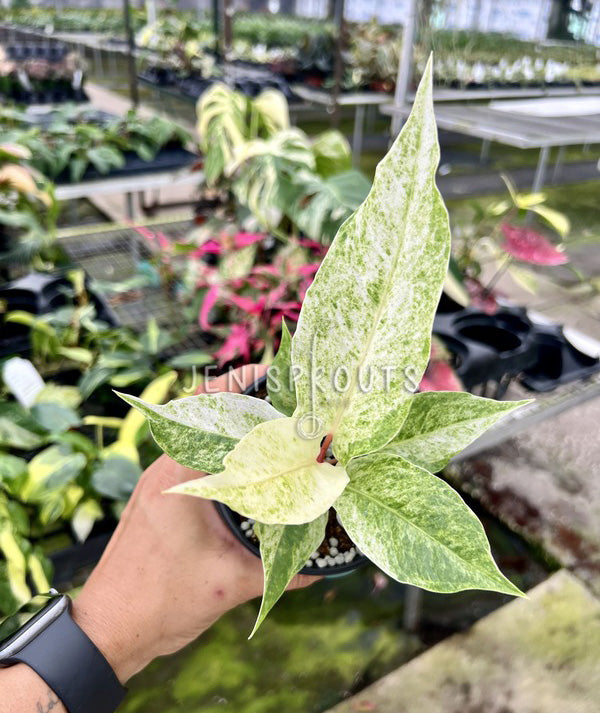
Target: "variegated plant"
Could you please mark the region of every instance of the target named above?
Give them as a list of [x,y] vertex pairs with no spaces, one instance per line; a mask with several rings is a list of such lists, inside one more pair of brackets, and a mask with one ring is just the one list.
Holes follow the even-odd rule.
[[294,576],[323,541],[329,508],[333,507],[348,534],[364,554],[394,579],[438,592],[452,592],[472,588],[520,594],[495,566],[482,525],[456,492],[435,474],[459,451],[522,402],[499,402],[456,392],[414,393],[428,361],[433,320],[447,268],[451,241],[447,213],[434,181],[439,155],[433,107],[430,60],[416,96],[412,112],[396,142],[378,167],[371,192],[357,211],[342,225],[306,296],[293,341],[286,329],[268,381],[272,405],[248,396],[227,394],[198,395],[155,407],[129,395],[123,398],[146,415],[157,443],[180,464],[213,474],[185,483],[169,491],[218,500],[256,522],[265,576],[264,597],[255,630]]

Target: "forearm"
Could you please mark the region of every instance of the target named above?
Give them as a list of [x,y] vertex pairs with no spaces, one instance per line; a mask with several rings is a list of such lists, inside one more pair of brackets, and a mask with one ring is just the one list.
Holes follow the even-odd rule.
[[0,669],[0,713],[56,713],[67,713],[63,704],[43,680],[30,668],[22,663],[8,668]]

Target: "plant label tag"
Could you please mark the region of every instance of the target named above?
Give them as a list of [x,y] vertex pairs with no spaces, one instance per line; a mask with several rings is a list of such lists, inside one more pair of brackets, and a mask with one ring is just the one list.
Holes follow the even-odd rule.
[[2,377],[5,384],[21,405],[28,408],[35,403],[38,395],[43,389],[45,385],[44,381],[39,373],[31,361],[19,357],[15,357],[5,362],[2,373]]

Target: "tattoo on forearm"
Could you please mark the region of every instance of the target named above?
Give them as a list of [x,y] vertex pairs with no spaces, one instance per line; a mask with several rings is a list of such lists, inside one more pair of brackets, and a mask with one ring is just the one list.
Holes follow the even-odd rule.
[[40,700],[37,701],[36,706],[36,713],[48,713],[57,706],[59,705],[59,701],[51,689],[48,689],[46,693],[47,699],[45,703]]

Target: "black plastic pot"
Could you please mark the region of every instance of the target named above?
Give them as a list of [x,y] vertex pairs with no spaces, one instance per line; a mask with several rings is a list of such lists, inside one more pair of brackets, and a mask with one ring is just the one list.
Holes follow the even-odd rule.
[[[246,537],[245,532],[241,527],[242,517],[227,506],[216,501],[214,503],[218,513],[241,544],[256,556],[260,557],[259,547]],[[363,554],[357,553],[352,562],[336,565],[332,567],[320,568],[318,566],[304,567],[300,570],[300,574],[323,576],[327,578],[333,578],[345,575],[369,562]],[[263,376],[243,392],[247,395],[263,399],[266,389],[266,376]]]
[[535,343],[538,353],[537,361],[533,366],[525,370],[520,379],[521,383],[527,388],[536,392],[548,392],[561,385],[590,377],[600,371],[600,359],[591,356],[582,352],[569,342],[560,326],[550,326],[534,324]]
[[[43,315],[68,304],[67,291],[73,286],[63,273],[49,274],[32,272],[26,276],[8,283],[0,288],[0,301],[5,303],[7,312],[18,310],[26,311],[34,315]],[[4,321],[0,318],[0,357],[18,354],[22,356],[28,354],[31,348],[30,344],[29,327]],[[96,310],[97,318],[112,326],[119,326],[119,320],[103,296],[94,291],[86,279],[86,290]]]
[[[219,514],[236,538],[242,545],[256,556],[260,558],[260,552],[259,547],[250,540],[245,534],[240,525],[242,521],[241,516],[227,506],[217,501],[213,501]],[[359,568],[368,562],[367,558],[358,553],[352,562],[337,565],[333,567],[321,568],[317,566],[309,567],[303,567],[299,573],[302,574],[316,576],[324,576],[327,578],[333,578],[345,575]]]
[[455,357],[455,370],[467,390],[496,383],[496,398],[504,394],[510,380],[527,369],[535,365],[538,359],[538,349],[535,339],[534,329],[524,310],[520,308],[504,308],[492,316],[473,308],[454,310],[450,304],[448,311],[438,310],[434,324],[434,332],[445,344],[447,348]]
[[[197,159],[196,155],[179,146],[161,148],[152,161],[146,161],[142,159],[134,152],[125,152],[125,164],[122,168],[113,170],[108,174],[102,174],[92,166],[88,166],[82,179],[84,181],[100,178],[132,176],[153,171],[166,171],[178,169],[193,164]],[[67,169],[56,178],[57,184],[67,184],[71,183],[69,174]]]

